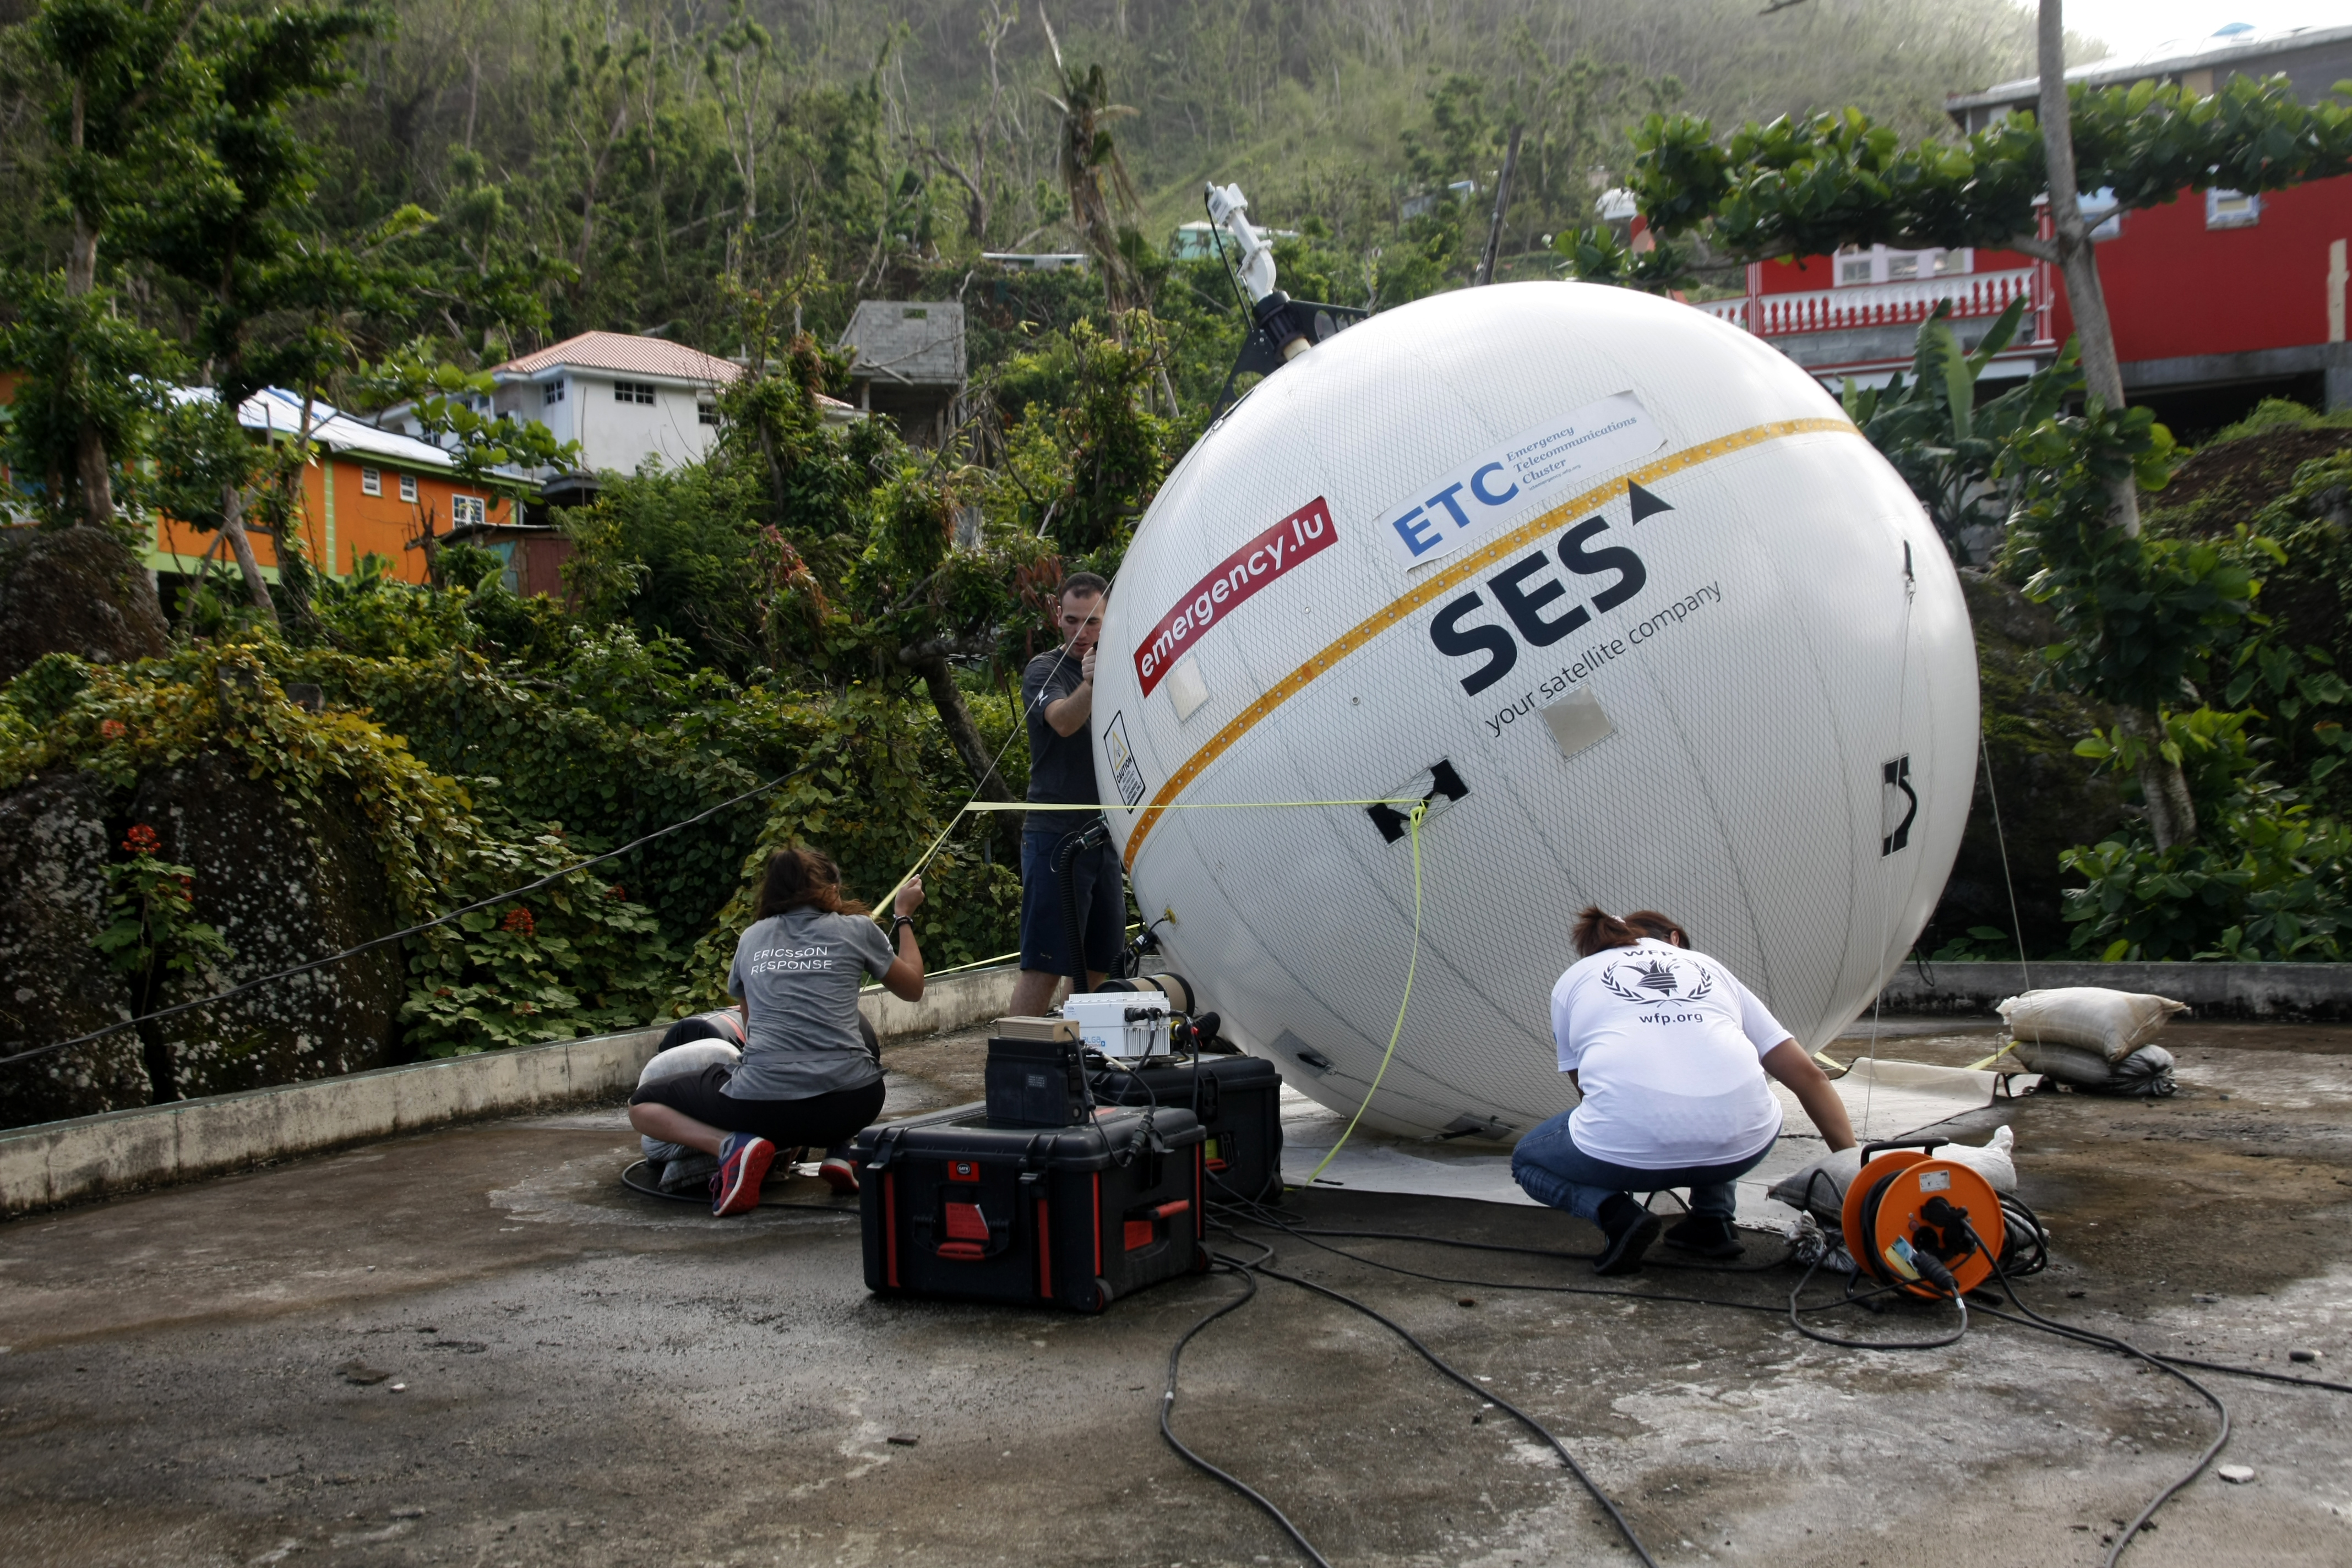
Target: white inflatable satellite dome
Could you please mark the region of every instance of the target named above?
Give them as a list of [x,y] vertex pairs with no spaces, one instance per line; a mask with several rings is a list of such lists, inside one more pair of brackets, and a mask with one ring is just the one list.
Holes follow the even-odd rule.
[[1399,809],[1258,804],[1423,797],[1421,955],[1401,1042],[1364,1121],[1384,1130],[1511,1137],[1575,1102],[1549,1037],[1549,990],[1574,957],[1570,927],[1581,907],[1664,910],[1744,979],[1807,1048],[1818,1048],[1864,1010],[1929,917],[1956,853],[1971,797],[1979,712],[1971,627],[1946,550],[1907,488],[1809,375],[1762,342],[1686,305],[1591,284],[1524,283],[1453,292],[1393,310],[1335,335],[1268,377],[1190,451],[1141,522],[1107,607],[1094,699],[1099,784],[1141,910],[1234,1038],[1317,1101],[1348,1113],[1362,1103],[1393,1026],[1414,937],[1412,843]]

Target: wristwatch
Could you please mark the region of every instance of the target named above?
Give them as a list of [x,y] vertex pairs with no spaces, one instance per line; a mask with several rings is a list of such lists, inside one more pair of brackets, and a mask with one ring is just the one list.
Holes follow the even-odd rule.
[[898,928],[903,927],[912,926],[915,922],[912,917],[905,914],[900,914],[894,917],[892,924],[892,934],[895,942]]

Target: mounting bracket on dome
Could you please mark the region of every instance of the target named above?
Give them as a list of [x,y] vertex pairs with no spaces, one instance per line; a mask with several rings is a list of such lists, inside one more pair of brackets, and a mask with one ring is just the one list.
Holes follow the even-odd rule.
[[[1465,798],[1470,791],[1448,758],[1440,760],[1416,775],[1410,784],[1387,792],[1391,799],[1406,800],[1416,795],[1429,809],[1424,815],[1424,823],[1441,813],[1449,805]],[[1387,842],[1394,843],[1406,837],[1410,824],[1407,814],[1386,803],[1368,806],[1367,815]],[[1442,795],[1447,805],[1436,804]]]
[[1250,323],[1243,346],[1212,410],[1213,421],[1234,403],[1234,384],[1243,374],[1268,375],[1302,353],[1370,315],[1368,310],[1293,300],[1276,286],[1276,268],[1267,237],[1246,219],[1247,201],[1236,184],[1220,187],[1209,182],[1203,191],[1213,238],[1220,231],[1231,233],[1241,247],[1241,258],[1231,266],[1234,287],[1242,298]]

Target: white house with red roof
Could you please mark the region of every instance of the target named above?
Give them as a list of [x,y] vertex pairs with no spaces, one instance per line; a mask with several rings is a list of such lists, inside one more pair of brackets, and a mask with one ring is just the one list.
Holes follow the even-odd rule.
[[[634,472],[651,460],[669,469],[707,457],[719,433],[719,394],[745,373],[739,363],[667,340],[606,331],[589,331],[490,368],[497,386],[489,410],[542,423],[559,441],[577,443],[581,456],[575,473],[541,477],[542,497],[556,504],[576,504],[597,488],[593,475],[603,471]],[[859,416],[848,404],[820,395],[829,419],[846,420]],[[386,420],[416,429],[404,407],[389,411]]]
[[741,365],[664,339],[592,331],[494,367],[495,411],[542,422],[558,440],[578,443],[584,469],[634,471],[651,458],[669,468],[706,456],[719,436],[719,394],[744,373]]

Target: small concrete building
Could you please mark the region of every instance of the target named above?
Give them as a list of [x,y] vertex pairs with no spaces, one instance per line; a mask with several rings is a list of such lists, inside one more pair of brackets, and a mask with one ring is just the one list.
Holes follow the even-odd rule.
[[855,354],[850,381],[858,409],[892,416],[908,441],[933,447],[942,443],[961,416],[960,407],[967,375],[963,305],[954,301],[866,301],[859,303],[837,346]]

